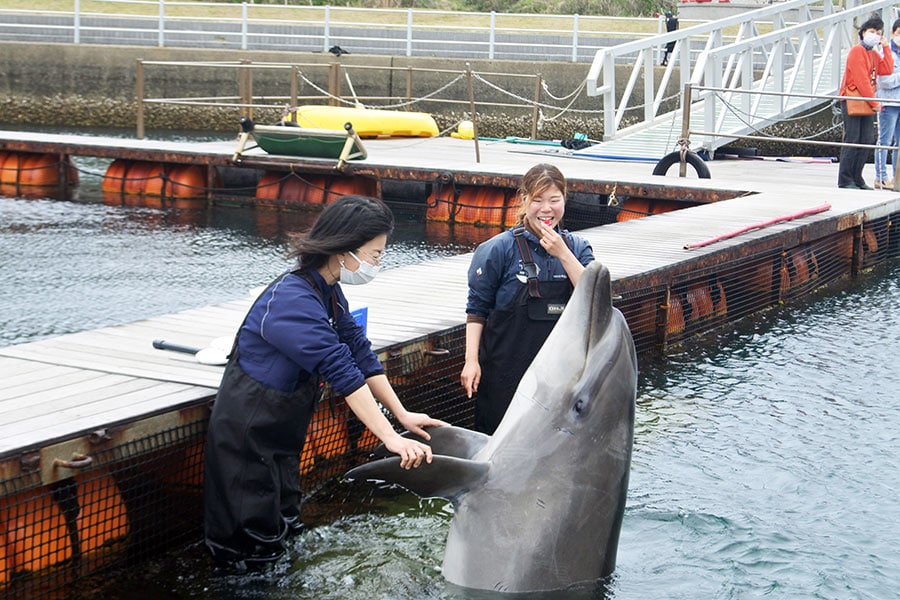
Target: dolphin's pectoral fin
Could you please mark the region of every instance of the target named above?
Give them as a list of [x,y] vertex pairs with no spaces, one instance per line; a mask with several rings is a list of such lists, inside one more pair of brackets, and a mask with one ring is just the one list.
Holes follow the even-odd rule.
[[370,462],[352,469],[346,473],[345,477],[352,480],[359,479],[379,480],[397,484],[422,497],[441,497],[453,501],[478,484],[486,477],[489,467],[488,463],[475,461],[447,456],[435,455],[431,463],[424,463],[417,468],[407,470],[400,467],[400,458],[395,456]]
[[[489,435],[454,426],[427,427],[427,431],[431,437],[430,441],[406,431],[402,434],[404,437],[416,439],[430,446],[434,455],[439,455],[466,459],[474,456],[490,439]],[[372,453],[378,458],[385,458],[391,455],[383,445],[379,445]]]

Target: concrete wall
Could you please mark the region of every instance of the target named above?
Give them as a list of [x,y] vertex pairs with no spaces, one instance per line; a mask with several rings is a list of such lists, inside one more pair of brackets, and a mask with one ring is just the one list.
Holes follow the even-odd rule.
[[[212,62],[249,60],[254,63],[280,63],[300,65],[304,76],[323,88],[328,89],[328,65],[339,61],[348,73],[356,94],[362,97],[403,98],[406,94],[406,71],[375,67],[412,67],[432,71],[413,73],[413,96],[425,96],[454,78],[449,72],[466,70],[466,61],[441,58],[409,58],[351,54],[338,59],[327,53],[292,53],[203,49],[179,49],[0,42],[0,95],[7,103],[26,98],[64,103],[77,96],[81,102],[109,103],[134,102],[137,60],[158,61]],[[145,69],[144,98],[203,97],[238,97],[237,69],[209,67],[167,67],[147,65]],[[535,79],[503,77],[500,73],[533,74],[540,73],[554,96],[568,96],[586,77],[590,64],[471,60],[472,69],[511,94],[529,100],[534,98]],[[253,70],[253,96],[287,96],[291,93],[289,69],[279,70]],[[479,111],[491,110],[485,103],[522,103],[514,98],[475,82]],[[437,96],[457,100],[465,104],[443,105],[443,110],[468,111],[468,89],[464,78]],[[599,99],[582,95],[574,108],[599,110]],[[301,81],[299,95],[317,95],[313,87]],[[349,87],[343,75],[339,78],[345,97],[351,96]],[[417,105],[412,109],[436,111],[437,104]],[[9,114],[4,115],[0,100],[0,122],[9,120]],[[543,94],[542,101],[552,105],[560,104]],[[58,110],[65,112],[67,107],[59,106]]]

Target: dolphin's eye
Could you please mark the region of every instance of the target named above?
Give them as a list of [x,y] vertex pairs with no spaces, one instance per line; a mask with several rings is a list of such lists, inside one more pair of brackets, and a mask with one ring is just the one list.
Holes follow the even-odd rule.
[[585,405],[584,400],[578,399],[575,404],[574,407],[575,412],[580,414],[584,409]]

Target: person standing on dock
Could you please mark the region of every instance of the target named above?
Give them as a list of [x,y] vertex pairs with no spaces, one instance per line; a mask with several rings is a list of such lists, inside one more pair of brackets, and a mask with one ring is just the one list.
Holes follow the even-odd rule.
[[521,378],[549,334],[585,268],[594,258],[591,246],[586,240],[561,228],[566,202],[566,180],[558,168],[549,164],[537,164],[526,173],[518,193],[520,201],[516,225],[479,245],[474,253],[468,272],[468,293],[464,367],[461,373],[461,383],[469,399],[475,396],[475,430],[492,435],[503,417]]
[[[876,91],[876,76],[893,74],[893,55],[885,48],[889,42],[882,37],[883,21],[877,17],[870,17],[859,27],[860,43],[852,47],[848,53],[840,89],[840,96],[856,95],[865,98],[874,98]],[[872,110],[867,114],[850,114],[847,101],[841,101],[844,128],[843,143],[869,145],[874,142],[874,129],[875,113],[881,109],[877,101],[866,102]],[[839,167],[838,187],[843,188],[872,190],[865,182],[862,173],[869,154],[869,148],[842,146]]]
[[402,468],[411,469],[433,460],[430,446],[399,435],[380,409],[376,399],[407,429],[427,440],[431,438],[424,428],[447,424],[421,413],[409,413],[399,400],[361,327],[354,321],[339,283],[354,284],[370,282],[377,272],[394,219],[389,208],[378,199],[350,194],[326,206],[307,235],[294,238],[291,256],[297,259],[297,267],[274,280],[254,302],[239,330],[212,410],[205,449],[205,542],[217,562],[242,570],[250,564],[274,561],[284,553],[284,539],[304,529],[300,516],[299,458],[316,403],[326,381],[336,395],[344,395],[349,408],[383,443],[390,452],[400,455]]
[[893,189],[896,177],[899,154],[897,148],[900,137],[900,19],[896,19],[892,25],[890,47],[893,63],[893,72],[889,75],[880,75],[877,79],[876,97],[882,100],[882,110],[879,115],[878,126],[878,146],[893,146],[891,177],[887,173],[887,149],[876,149],[875,156],[876,179],[875,184],[876,189]]
[[[670,10],[665,13],[665,18],[666,32],[668,33],[679,30],[678,29],[679,24],[677,16],[676,18]],[[661,62],[661,66],[667,66],[668,62],[669,56],[674,50],[675,44],[674,40],[666,43],[663,57]]]

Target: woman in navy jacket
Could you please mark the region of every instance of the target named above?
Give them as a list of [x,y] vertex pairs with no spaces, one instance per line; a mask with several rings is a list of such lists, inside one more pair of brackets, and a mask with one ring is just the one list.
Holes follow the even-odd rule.
[[586,266],[594,259],[591,246],[586,240],[561,228],[566,198],[566,180],[557,167],[549,164],[537,164],[525,174],[519,193],[521,204],[517,213],[517,225],[479,245],[474,254],[468,272],[469,291],[468,295],[465,352],[465,362],[461,375],[461,382],[469,398],[475,395],[475,430],[492,435],[503,417],[521,378],[549,334]]
[[376,274],[394,220],[388,207],[378,199],[360,196],[344,196],[325,208],[307,235],[296,239],[291,255],[297,258],[297,268],[276,279],[253,303],[240,329],[212,410],[205,454],[205,541],[215,559],[241,568],[248,563],[275,561],[284,551],[284,538],[303,529],[300,518],[299,457],[323,381],[330,384],[335,395],[344,395],[351,410],[385,445],[388,450],[400,456],[402,468],[410,469],[432,460],[430,446],[398,435],[375,401],[386,407],[403,427],[427,440],[431,436],[422,428],[446,424],[422,414],[406,411],[390,384],[366,336],[350,314],[347,301],[338,282],[353,284],[369,282]]

